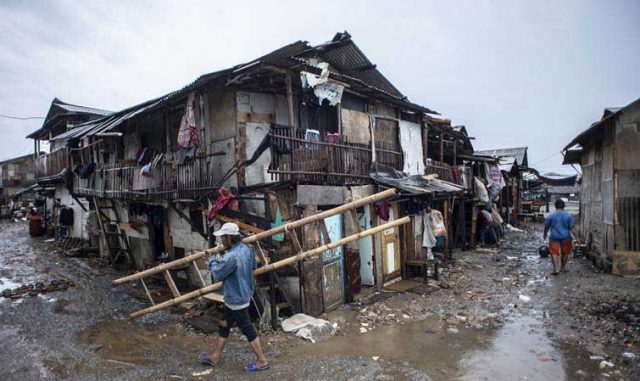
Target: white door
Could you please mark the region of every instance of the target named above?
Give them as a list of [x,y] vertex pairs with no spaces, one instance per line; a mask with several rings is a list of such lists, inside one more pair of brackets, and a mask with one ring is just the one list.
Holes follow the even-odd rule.
[[[361,281],[362,285],[372,286],[375,285],[373,254],[373,245],[372,236],[367,236],[359,241],[360,269]],[[360,227],[364,230],[370,229],[371,227],[370,207],[366,205],[363,213],[358,213],[358,220]]]

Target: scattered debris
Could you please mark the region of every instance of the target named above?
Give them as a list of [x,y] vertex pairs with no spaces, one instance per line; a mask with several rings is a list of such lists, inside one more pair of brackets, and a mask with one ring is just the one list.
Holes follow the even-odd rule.
[[623,355],[622,354],[624,360],[628,362],[632,362],[632,361],[636,360],[637,357],[635,353],[629,352],[624,352]]
[[[339,329],[336,323],[332,324],[328,320],[319,319],[300,313],[282,321],[281,325],[284,332],[295,332],[296,336],[297,336],[310,341],[314,343],[318,340],[335,334]],[[363,326],[361,330],[362,333]]]
[[213,369],[209,369],[199,372],[193,372],[192,371],[191,376],[198,377],[204,376],[208,375],[212,373]]
[[70,280],[62,279],[55,279],[47,283],[39,282],[30,284],[26,284],[16,288],[3,290],[0,296],[7,298],[16,299],[27,295],[30,296],[35,296],[42,293],[57,291],[63,291],[75,285]]
[[605,361],[601,361],[599,365],[600,368],[603,369],[607,367],[614,367],[614,363],[613,363],[609,361],[603,360]]
[[519,296],[519,300],[525,303],[527,303],[531,301],[531,297],[530,297],[526,295],[520,294]]

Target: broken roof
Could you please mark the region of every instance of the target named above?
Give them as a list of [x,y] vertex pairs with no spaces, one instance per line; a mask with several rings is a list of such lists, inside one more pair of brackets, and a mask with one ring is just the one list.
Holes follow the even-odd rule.
[[370,177],[375,181],[382,184],[400,189],[411,194],[417,195],[424,194],[433,194],[431,195],[446,194],[461,193],[465,191],[464,187],[454,183],[434,178],[432,179],[427,179],[423,176],[417,175],[409,176],[405,173],[387,165],[379,163],[373,163],[370,172]]
[[[528,166],[527,147],[518,147],[514,148],[507,148],[484,150],[475,151],[474,155],[490,156],[494,157],[503,158],[507,160],[505,161],[501,160],[501,165],[507,164],[511,167],[513,165],[524,166]],[[509,159],[512,157],[513,161]]]
[[596,133],[600,131],[605,125],[607,123],[614,120],[619,114],[632,107],[640,104],[640,97],[624,107],[613,107],[605,108],[603,115],[600,120],[591,124],[591,126],[577,136],[568,144],[563,148],[563,151],[566,151],[579,143],[581,145]]
[[51,126],[62,117],[85,116],[89,118],[95,118],[104,116],[113,113],[110,111],[67,103],[55,97],[51,103],[51,104],[42,126],[37,130],[28,135],[27,138],[41,138],[46,136],[48,134],[45,134]]
[[228,85],[242,80],[241,76],[246,73],[271,67],[284,70],[320,70],[317,64],[321,61],[329,64],[330,77],[347,84],[353,91],[419,112],[437,114],[437,112],[411,102],[386,78],[355,44],[348,33],[336,33],[331,41],[311,47],[306,41],[298,41],[282,47],[253,61],[216,72],[203,75],[181,89],[89,122],[80,124],[75,128],[53,138],[56,139],[72,139],[112,130],[135,117],[155,109],[190,92],[217,81],[228,80],[223,84]]

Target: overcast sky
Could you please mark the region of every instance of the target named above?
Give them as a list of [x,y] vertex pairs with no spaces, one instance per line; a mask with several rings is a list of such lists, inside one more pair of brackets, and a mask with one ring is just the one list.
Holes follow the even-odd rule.
[[[292,2],[246,1],[167,2],[155,1],[2,1],[0,10],[0,114],[19,116],[44,116],[54,96],[73,104],[118,110],[180,88],[202,74],[250,60],[293,41],[306,40],[314,44],[330,40],[336,32],[347,30],[363,51],[410,100],[440,112],[457,124],[466,125],[477,149],[522,146],[529,146],[529,163],[541,169],[571,173],[570,167],[562,167],[559,152],[575,135],[601,116],[604,107],[626,105],[640,96],[640,0],[586,1],[352,1]],[[23,137],[40,126],[41,120],[20,121],[0,118],[0,160],[32,152],[33,142]]]

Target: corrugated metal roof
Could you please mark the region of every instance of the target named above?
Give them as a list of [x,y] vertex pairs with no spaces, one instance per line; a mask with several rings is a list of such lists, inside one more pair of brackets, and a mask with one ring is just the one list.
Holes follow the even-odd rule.
[[111,111],[100,109],[89,107],[76,105],[67,103],[55,98],[52,104],[56,105],[63,109],[72,113],[80,113],[96,115],[103,115],[101,116],[107,115],[113,113],[113,111]]
[[[506,148],[474,151],[474,154],[504,158],[514,158],[518,165],[523,166],[528,166],[527,147],[517,147],[515,148]],[[505,162],[501,162],[501,164]]]
[[640,103],[640,98],[635,100],[627,105],[623,107],[613,107],[605,109],[605,111],[601,120],[594,123],[588,128],[573,139],[562,149],[565,151],[577,144],[581,144],[585,142],[590,136],[604,126],[604,122],[605,123],[614,118],[626,109],[627,109],[639,103]]
[[114,113],[111,111],[67,103],[55,97],[51,103],[51,104],[42,126],[37,130],[29,134],[26,138],[38,139],[49,134],[49,129],[57,122],[64,118],[71,119],[77,116],[85,116],[89,119],[100,117]]
[[162,96],[142,103],[111,114],[101,118],[77,125],[72,129],[64,133],[53,138],[52,140],[66,140],[88,136],[110,131],[127,121],[137,116],[153,109],[200,86],[207,84],[216,79],[219,78],[233,70],[233,68],[221,71],[207,74],[200,77],[195,81],[183,87],[182,89],[171,92]]
[[311,66],[310,58],[319,58],[326,61],[333,69],[330,74],[337,79],[350,84],[357,84],[361,87],[377,92],[390,102],[427,113],[437,114],[437,112],[412,103],[382,75],[355,44],[347,32],[337,34],[331,42],[311,47],[306,41],[298,41],[278,49],[251,62],[234,66],[228,69],[204,75],[183,88],[160,97],[89,122],[84,123],[60,135],[56,136],[53,140],[78,138],[112,130],[128,120],[153,109],[179,96],[227,75],[236,75],[259,64],[269,64],[284,68],[290,68],[301,63]]
[[373,163],[370,172],[370,177],[375,181],[382,184],[400,189],[409,193],[417,195],[422,194],[447,194],[464,192],[465,188],[457,184],[442,180],[436,179],[427,180],[423,176],[417,175],[413,176],[409,176],[403,172],[386,165],[378,163]]

